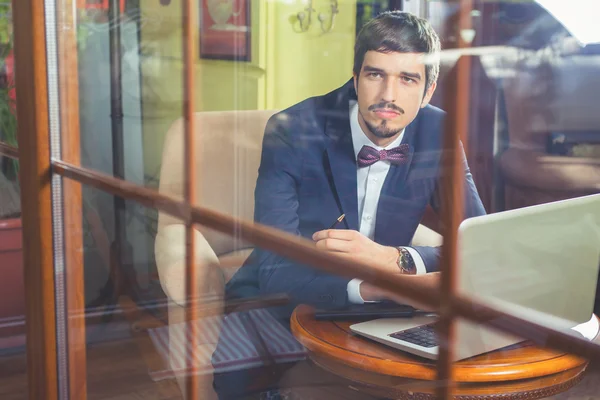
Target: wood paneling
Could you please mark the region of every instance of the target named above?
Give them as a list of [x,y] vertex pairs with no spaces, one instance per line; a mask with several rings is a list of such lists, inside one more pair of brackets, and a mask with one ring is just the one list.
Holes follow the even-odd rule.
[[57,351],[54,272],[53,265],[53,242],[50,163],[50,149],[48,125],[48,106],[46,40],[44,12],[44,2],[37,0],[13,0],[14,46],[16,76],[18,137],[20,164],[21,207],[23,228],[24,264],[26,303],[27,354],[29,399],[57,399]]

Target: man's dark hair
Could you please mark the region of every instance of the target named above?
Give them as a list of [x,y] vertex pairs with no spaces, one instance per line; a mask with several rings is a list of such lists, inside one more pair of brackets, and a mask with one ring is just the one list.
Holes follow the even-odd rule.
[[425,66],[426,82],[425,88],[427,89],[436,81],[439,74],[439,60],[438,56],[441,48],[439,37],[428,21],[407,12],[397,11],[388,11],[382,13],[365,24],[359,33],[356,40],[353,71],[356,76],[360,74],[365,54],[369,51],[411,53],[423,53],[435,56],[428,59]]

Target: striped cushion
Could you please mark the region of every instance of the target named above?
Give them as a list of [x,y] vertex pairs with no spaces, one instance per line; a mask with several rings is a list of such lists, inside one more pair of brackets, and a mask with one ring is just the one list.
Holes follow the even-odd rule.
[[[196,352],[196,362],[199,369],[194,372],[199,374],[228,372],[258,367],[273,363],[282,363],[298,361],[306,358],[306,351],[302,345],[296,341],[292,334],[286,329],[265,309],[260,309],[226,315],[222,322],[222,335],[219,340],[219,329],[221,318],[217,317],[209,317],[196,321],[200,343],[216,343],[220,340],[219,345],[213,356],[212,351],[214,346],[199,346]],[[174,353],[171,358],[172,368],[169,375],[178,374],[188,375],[186,364],[194,356],[186,351],[186,343],[190,333],[189,324],[185,323],[171,325],[171,338],[169,338],[169,326],[150,329],[149,334],[155,346],[167,365],[169,361],[169,340],[173,341],[171,349]],[[168,370],[159,372],[168,376]],[[153,376],[154,380],[161,376]]]

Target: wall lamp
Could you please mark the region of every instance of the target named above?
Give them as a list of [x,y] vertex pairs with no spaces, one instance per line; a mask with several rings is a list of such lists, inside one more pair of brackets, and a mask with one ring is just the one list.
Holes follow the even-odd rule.
[[[338,0],[330,0],[330,14],[320,13],[317,16],[322,33],[328,33],[333,29],[335,21],[335,17],[339,12]],[[313,7],[313,0],[310,0],[308,6],[304,10],[297,13],[296,15],[299,25],[299,29],[294,30],[299,33],[307,32],[312,22],[312,14],[317,11]]]

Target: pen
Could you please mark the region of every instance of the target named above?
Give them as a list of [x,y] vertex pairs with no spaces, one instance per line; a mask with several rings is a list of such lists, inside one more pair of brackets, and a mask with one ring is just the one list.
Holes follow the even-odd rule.
[[345,214],[343,214],[337,218],[336,221],[327,229],[332,229],[336,227],[339,223],[343,221],[345,217]]

